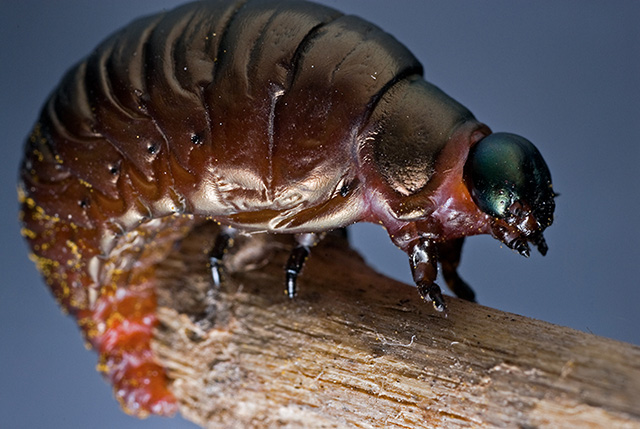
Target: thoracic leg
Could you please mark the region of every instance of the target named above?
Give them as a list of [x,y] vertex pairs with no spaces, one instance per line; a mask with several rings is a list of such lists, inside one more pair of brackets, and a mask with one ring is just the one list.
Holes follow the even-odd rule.
[[460,277],[457,271],[460,261],[462,247],[464,242],[464,237],[450,241],[437,244],[439,258],[442,268],[442,274],[449,288],[460,298],[468,301],[475,302],[475,294],[471,287]]
[[237,235],[237,231],[235,228],[227,226],[222,226],[220,231],[209,254],[209,258],[213,282],[216,288],[220,286],[221,278],[220,269],[223,257],[229,247],[231,247],[233,243],[233,238]]
[[437,275],[437,252],[436,245],[430,241],[425,239],[421,239],[412,247],[410,255],[410,262],[414,281],[422,298],[433,302],[434,308],[438,311],[443,312],[446,308],[445,303],[441,293],[441,289],[435,282]]
[[296,294],[297,290],[296,284],[297,278],[301,271],[307,258],[310,253],[310,248],[316,245],[321,240],[322,236],[314,233],[305,233],[303,234],[296,234],[295,237],[297,244],[292,251],[287,262],[285,267],[286,275],[286,292],[289,298],[294,298]]
[[221,266],[224,255],[228,249],[232,246],[234,237],[236,236],[238,231],[235,228],[227,226],[222,226],[220,231],[209,254],[210,268],[211,266],[212,285],[207,289],[204,301],[204,311],[194,318],[195,323],[199,325],[202,329],[206,330],[210,329],[213,325],[217,308],[216,303],[216,298],[221,282]]

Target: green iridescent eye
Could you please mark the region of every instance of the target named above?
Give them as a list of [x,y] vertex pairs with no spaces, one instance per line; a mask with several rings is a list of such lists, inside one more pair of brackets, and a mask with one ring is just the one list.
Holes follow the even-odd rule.
[[555,205],[549,169],[537,148],[525,138],[509,133],[494,133],[484,138],[472,147],[465,165],[465,181],[475,202],[483,212],[499,218],[507,217],[509,207],[516,201],[524,202],[529,206],[541,227],[545,228],[552,223]]

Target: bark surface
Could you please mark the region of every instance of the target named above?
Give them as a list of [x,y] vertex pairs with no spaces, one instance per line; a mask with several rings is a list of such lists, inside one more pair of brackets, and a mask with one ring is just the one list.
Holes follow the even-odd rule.
[[448,317],[436,313],[430,304],[422,301],[414,287],[393,281],[372,270],[342,237],[330,236],[314,249],[299,280],[299,295],[292,301],[285,296],[283,267],[292,244],[288,237],[261,235],[238,238],[226,259],[225,277],[221,288],[207,298],[210,281],[206,252],[215,233],[210,226],[203,226],[190,235],[160,268],[159,323],[153,346],[170,373],[183,416],[204,427],[404,428],[419,427],[523,427],[640,428],[640,347],[447,297]]

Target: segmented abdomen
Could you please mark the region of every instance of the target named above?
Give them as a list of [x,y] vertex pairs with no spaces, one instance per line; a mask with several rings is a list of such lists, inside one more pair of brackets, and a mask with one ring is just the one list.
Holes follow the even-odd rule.
[[[113,382],[126,408],[135,413],[171,413],[175,408],[172,397],[163,384],[163,370],[153,360],[149,346],[154,319],[153,266],[165,256],[173,242],[206,216],[248,228],[287,232],[327,229],[351,223],[360,215],[359,195],[352,185],[357,182],[356,155],[363,136],[358,133],[381,94],[397,80],[421,72],[421,66],[403,46],[371,24],[324,7],[302,2],[277,2],[213,1],[189,4],[170,12],[140,19],[103,42],[93,54],[69,71],[47,102],[26,146],[19,193],[22,203],[23,233],[31,245],[35,262],[63,307],[75,315],[89,341],[101,354],[101,367]],[[132,387],[137,379],[151,382],[142,393]],[[351,190],[350,199],[344,197],[344,189]],[[141,394],[151,393],[145,403]]]

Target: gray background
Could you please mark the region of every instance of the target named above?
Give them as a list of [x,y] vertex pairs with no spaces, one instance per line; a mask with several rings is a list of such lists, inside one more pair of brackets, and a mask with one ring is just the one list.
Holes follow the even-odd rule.
[[[496,131],[509,131],[525,135],[538,146],[550,167],[558,193],[556,221],[546,234],[551,251],[544,259],[537,254],[526,260],[487,236],[468,239],[461,272],[474,287],[482,304],[640,345],[638,242],[640,139],[640,2],[508,1],[323,1],[328,4],[371,20],[404,42],[425,65],[427,79],[441,87]],[[2,149],[6,157],[0,170],[1,219],[0,359],[0,415],[6,427],[156,427],[194,427],[188,421],[153,418],[141,422],[123,415],[100,376],[95,371],[96,355],[86,351],[73,320],[62,315],[29,260],[18,229],[15,183],[23,142],[43,102],[66,69],[85,55],[105,36],[138,16],[173,6],[178,1],[135,2],[120,0],[107,2],[21,1],[0,0],[0,80]],[[381,228],[366,224],[352,229],[355,244],[363,249],[368,260],[385,273],[410,283],[407,256],[394,248]]]

